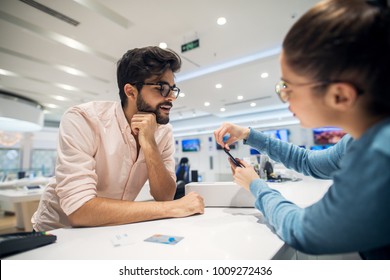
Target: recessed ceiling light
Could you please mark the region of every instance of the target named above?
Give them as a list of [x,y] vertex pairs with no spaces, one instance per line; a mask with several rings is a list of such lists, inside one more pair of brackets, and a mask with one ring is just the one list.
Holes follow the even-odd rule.
[[60,84],[58,83],[54,85],[56,85],[56,86],[62,89],[70,91],[77,91],[77,88],[66,84]]
[[159,45],[160,48],[165,49],[167,48],[167,44],[165,42],[161,42]]
[[224,108],[220,108],[221,113],[222,112],[226,111],[226,109]]
[[179,95],[179,97],[185,97],[185,93],[184,92],[180,92]]
[[256,105],[257,104],[253,102],[251,103],[250,104],[251,107],[255,107]]
[[227,18],[221,17],[217,19],[217,23],[218,25],[222,25],[226,24],[227,20],[225,19]]
[[60,101],[64,101],[68,100],[68,99],[62,96],[54,96],[53,98]]
[[261,78],[265,78],[269,77],[269,74],[265,72],[261,74]]
[[206,106],[210,106],[210,102],[206,102],[205,101],[204,106],[208,107]]
[[15,73],[4,69],[0,69],[0,75],[15,77],[19,76]]
[[241,95],[237,96],[238,101],[239,100],[242,100],[244,98],[242,97],[244,96]]
[[77,69],[70,67],[61,65],[57,65],[56,67],[61,70],[69,74],[77,76],[84,76],[82,77],[88,76],[85,73]]
[[219,83],[214,86],[218,89],[222,88],[222,84],[219,84]]
[[59,107],[58,106],[54,104],[45,104],[46,107],[54,109]]

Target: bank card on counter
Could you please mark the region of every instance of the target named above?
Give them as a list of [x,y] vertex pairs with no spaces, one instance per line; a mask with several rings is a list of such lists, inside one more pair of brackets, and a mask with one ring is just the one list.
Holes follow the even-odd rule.
[[156,234],[154,234],[154,235],[144,240],[144,241],[149,242],[159,243],[163,244],[174,245],[176,244],[184,238],[184,237],[168,235]]

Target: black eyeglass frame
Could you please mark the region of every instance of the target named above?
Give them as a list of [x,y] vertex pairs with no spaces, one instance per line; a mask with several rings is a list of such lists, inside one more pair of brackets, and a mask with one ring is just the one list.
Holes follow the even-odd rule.
[[142,85],[140,86],[146,85],[157,86],[161,87],[159,89],[161,96],[165,97],[169,96],[169,95],[171,91],[174,93],[174,97],[177,99],[179,97],[180,91],[180,87],[179,89],[176,85],[170,86],[168,83],[164,82],[158,82],[154,83],[150,82],[137,82],[133,83],[130,84],[134,85]]

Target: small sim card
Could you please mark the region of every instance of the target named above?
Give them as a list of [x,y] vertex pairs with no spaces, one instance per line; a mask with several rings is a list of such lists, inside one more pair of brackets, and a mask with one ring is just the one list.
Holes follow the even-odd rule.
[[174,245],[176,244],[184,238],[184,237],[168,235],[156,234],[152,236],[144,240],[144,241],[148,242],[152,242],[164,244]]
[[115,248],[116,247],[133,244],[136,243],[125,233],[121,234],[117,234],[113,237],[111,239],[112,244]]

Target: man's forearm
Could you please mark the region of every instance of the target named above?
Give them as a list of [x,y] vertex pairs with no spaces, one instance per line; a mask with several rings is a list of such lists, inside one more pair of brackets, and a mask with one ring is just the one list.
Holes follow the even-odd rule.
[[124,224],[158,219],[162,218],[173,217],[172,208],[174,207],[167,202],[140,202],[116,200],[107,198],[98,198],[98,197],[89,201],[73,213],[69,215],[69,219],[73,227],[102,226]]
[[106,198],[94,198],[86,203],[73,213],[68,216],[70,222],[73,227],[86,227],[97,226],[118,225],[153,220],[164,218],[183,217],[204,212],[204,205],[203,198],[194,192],[192,192],[180,199],[172,201],[164,201],[158,202],[154,201],[146,202],[141,202],[125,201]]
[[148,147],[143,147],[145,156],[146,165],[147,165],[150,190],[153,197],[158,201],[163,201],[172,200],[174,196],[176,189],[176,183],[171,176],[171,175],[165,166],[161,157],[161,155],[156,145],[153,143],[148,145]]

